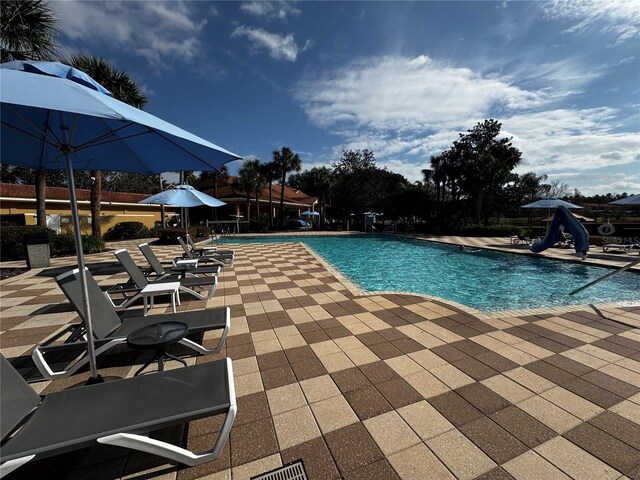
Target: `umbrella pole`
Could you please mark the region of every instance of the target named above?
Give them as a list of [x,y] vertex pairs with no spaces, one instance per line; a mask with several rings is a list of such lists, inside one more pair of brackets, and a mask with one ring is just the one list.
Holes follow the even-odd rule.
[[[102,377],[98,375],[95,354],[93,332],[91,320],[91,311],[88,296],[88,291],[84,259],[76,194],[71,154],[67,146],[67,151],[64,152],[65,158],[71,209],[75,243],[81,283],[82,296],[85,315],[84,318],[91,377],[87,383],[97,383],[103,381]],[[61,113],[60,116],[61,128],[64,144],[68,146],[68,128],[66,124],[65,114]]]

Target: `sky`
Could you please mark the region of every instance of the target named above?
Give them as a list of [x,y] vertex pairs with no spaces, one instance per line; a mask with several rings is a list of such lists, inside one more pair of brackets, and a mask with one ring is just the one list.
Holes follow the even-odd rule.
[[460,134],[487,118],[496,118],[523,156],[516,173],[533,171],[561,181],[587,195],[610,192],[640,193],[640,0],[465,2],[334,2],[83,1],[56,1],[50,4],[59,18],[59,43],[64,54],[80,51],[103,57],[133,76],[150,100],[145,110],[242,156],[271,160],[273,150],[287,145],[300,155],[304,169],[330,165],[340,159],[343,150],[366,148],[374,152],[377,163],[416,182],[432,156],[450,147]]

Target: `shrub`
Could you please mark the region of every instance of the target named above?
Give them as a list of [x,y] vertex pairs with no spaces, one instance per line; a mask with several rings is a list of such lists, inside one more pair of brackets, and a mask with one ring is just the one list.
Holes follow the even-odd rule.
[[105,240],[111,241],[135,239],[146,238],[153,236],[153,231],[140,222],[120,222],[109,229],[104,236]]
[[[68,233],[58,234],[54,231],[45,227],[35,226],[7,226],[0,229],[0,259],[3,261],[24,260],[25,256],[24,235],[34,233],[46,233],[49,237],[50,251],[51,257],[60,256],[72,255],[76,254],[74,237],[72,233]],[[83,251],[88,254],[101,252],[105,250],[105,243],[102,238],[89,235],[82,235]]]
[[0,229],[0,260],[4,261],[8,261],[25,259],[24,235],[34,233],[48,233],[50,244],[57,235],[56,232],[45,227],[30,225],[27,226],[2,226]]
[[[73,233],[63,233],[61,234],[56,234],[51,245],[51,256],[63,256],[76,255],[75,240]],[[83,253],[88,254],[99,253],[105,251],[105,242],[103,238],[91,235],[82,235]]]
[[[160,228],[156,230],[159,244],[171,245],[178,244],[177,237],[184,237],[185,233],[185,229],[180,227],[171,227],[169,228]],[[196,240],[204,238],[208,238],[211,233],[211,228],[207,226],[188,226],[188,232],[192,239]]]
[[99,236],[89,235],[83,235],[82,238],[83,250],[85,254],[89,254],[98,253],[105,251],[105,239]]

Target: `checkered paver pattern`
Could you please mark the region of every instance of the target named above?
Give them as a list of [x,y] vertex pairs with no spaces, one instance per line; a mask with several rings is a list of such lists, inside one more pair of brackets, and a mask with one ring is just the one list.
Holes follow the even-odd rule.
[[[448,303],[412,295],[390,294],[355,295],[300,243],[236,245],[236,265],[223,271],[217,295],[207,301],[183,301],[182,309],[229,306],[232,314],[232,331],[221,354],[187,358],[189,363],[210,361],[225,356],[233,358],[239,413],[220,460],[192,468],[177,467],[149,455],[101,446],[36,462],[16,471],[13,478],[41,478],[55,471],[55,478],[245,479],[303,457],[310,479],[416,479],[437,478],[530,479],[550,478],[599,479],[640,478],[640,336],[638,307],[608,308],[605,319],[587,308],[572,308],[561,314],[533,312],[523,315],[474,315]],[[43,272],[29,273],[0,283],[2,326],[0,336],[1,351],[28,376],[33,374],[28,356],[33,346],[76,318],[52,278],[66,268],[61,266]],[[183,429],[159,432],[194,449],[209,445],[221,423],[216,418],[193,422]],[[130,376],[147,357],[125,350],[99,359],[100,373],[109,378]],[[109,253],[91,257],[91,269],[103,286],[127,279]],[[64,380],[34,383],[34,388],[44,393],[80,384],[89,376],[86,372]],[[153,247],[161,258],[171,259],[178,251],[165,247]],[[168,307],[164,302],[154,314]],[[213,334],[204,342],[216,342]],[[133,257],[143,265],[141,254]]]

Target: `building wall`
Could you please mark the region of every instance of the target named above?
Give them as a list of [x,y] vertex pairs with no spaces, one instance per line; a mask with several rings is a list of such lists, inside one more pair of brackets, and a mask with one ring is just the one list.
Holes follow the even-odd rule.
[[[115,204],[106,202],[101,204],[101,227],[103,234],[111,227],[120,222],[133,221],[141,222],[149,227],[153,227],[155,222],[160,220],[161,207],[158,205]],[[0,215],[7,215],[24,214],[26,225],[36,225],[36,208],[35,200],[25,199],[11,200],[1,200],[0,205]],[[71,231],[71,215],[69,203],[65,201],[46,201],[46,215],[60,215],[62,232]],[[90,234],[90,206],[89,202],[79,202],[79,211],[81,222],[82,234]],[[165,214],[170,217],[180,210],[174,207],[165,207]]]

